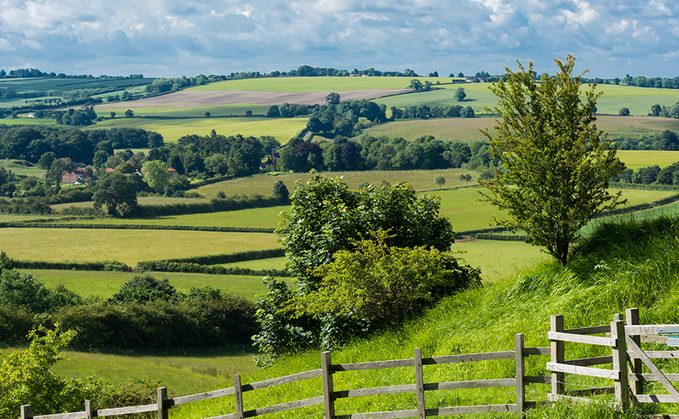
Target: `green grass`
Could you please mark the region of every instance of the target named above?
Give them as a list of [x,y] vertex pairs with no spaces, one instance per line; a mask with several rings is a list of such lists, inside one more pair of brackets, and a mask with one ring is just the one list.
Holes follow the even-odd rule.
[[27,176],[32,176],[40,178],[44,178],[47,172],[47,170],[42,169],[38,166],[25,166],[22,164],[15,163],[16,159],[0,159],[0,167],[10,171],[18,175]]
[[[432,135],[436,138],[445,141],[457,140],[468,143],[475,141],[488,141],[486,137],[478,130],[487,129],[492,133],[496,118],[491,117],[483,118],[456,118],[421,120],[411,120],[397,121],[375,126],[363,131],[374,136],[401,137],[411,141],[425,135]],[[612,139],[625,136],[634,137],[657,134],[662,131],[669,130],[679,131],[679,119],[674,119],[651,117],[623,117],[602,115],[597,117],[597,127],[607,133]]]
[[[485,109],[486,107],[493,108],[497,103],[497,97],[489,90],[487,84],[482,84],[466,85],[454,84],[451,88],[403,95],[398,95],[376,99],[375,102],[386,105],[389,109],[393,106],[400,108],[411,106],[426,105],[431,107],[436,106],[448,106],[457,105],[465,107],[470,106],[474,109],[475,113],[488,113]],[[463,101],[457,101],[455,98],[455,89],[459,87],[464,88],[467,95]]]
[[[137,276],[144,275],[148,273],[93,271],[50,270],[32,269],[22,269],[21,272],[28,272],[34,275],[49,288],[53,288],[60,284],[84,297],[100,296],[105,299],[112,297],[120,289],[121,285]],[[253,301],[256,295],[265,293],[266,289],[260,276],[228,275],[213,275],[190,273],[156,272],[147,272],[157,279],[168,278],[171,284],[179,291],[187,293],[194,287],[200,288],[209,287],[219,289],[228,294],[238,295]],[[285,279],[291,284],[291,280]]]
[[224,264],[221,266],[230,267],[234,267],[254,269],[261,270],[272,269],[276,269],[280,270],[284,269],[287,262],[287,257],[279,257],[277,258],[261,259]]
[[[252,358],[252,349],[246,348],[239,350],[223,348],[200,350],[171,351],[167,353],[149,353],[141,351],[126,351],[122,353],[106,353],[71,351],[66,351],[66,359],[60,361],[52,368],[56,373],[65,377],[81,379],[91,375],[104,378],[115,385],[128,381],[134,381],[140,379],[159,380],[173,391],[176,396],[189,394],[226,387],[233,384],[233,375],[245,372],[254,372],[256,368]],[[2,348],[0,354],[6,355],[15,350],[25,348]]]
[[[548,346],[547,334],[550,314],[564,314],[566,328],[606,324],[612,320],[613,315],[628,307],[640,307],[642,324],[670,324],[679,322],[676,304],[679,299],[679,242],[666,240],[667,236],[677,236],[679,221],[661,222],[642,224],[622,222],[598,231],[590,243],[583,243],[581,252],[575,252],[567,269],[552,261],[538,263],[513,276],[480,289],[471,290],[446,299],[420,317],[400,327],[334,350],[332,356],[333,363],[343,363],[412,358],[414,348],[422,348],[424,356],[513,350],[515,333],[524,333],[527,347]],[[507,360],[425,367],[425,382],[514,377],[514,360]],[[504,388],[427,392],[427,405],[432,406],[513,403],[516,392],[511,388]],[[334,374],[335,391],[380,386],[413,383],[414,375],[410,368],[339,373]],[[274,390],[260,390],[247,394],[245,410],[320,395],[320,380],[308,380]],[[415,408],[414,394],[344,399],[336,404],[337,414]],[[320,367],[319,351],[310,351],[286,359],[269,369],[243,374],[243,382],[247,383],[308,370]],[[193,418],[219,415],[234,412],[232,398],[226,398],[184,407],[175,412],[175,418]],[[561,406],[527,412],[527,418],[558,417],[620,417],[591,408],[571,408]],[[567,345],[567,360],[602,355],[606,350],[589,345]],[[610,385],[610,381],[570,376],[566,377],[566,389]],[[550,357],[529,357],[526,363],[527,375],[546,375],[545,364]],[[528,401],[544,400],[549,390],[547,385],[529,385]],[[270,417],[320,416],[321,407],[299,410]],[[675,363],[665,363],[662,370],[675,373],[679,368]],[[675,406],[662,405],[669,412],[676,412]],[[659,391],[657,384],[646,390]],[[478,415],[478,417],[498,417],[493,415]]]
[[64,91],[89,88],[118,87],[129,87],[145,85],[151,83],[154,79],[130,79],[108,80],[101,80],[81,78],[66,78],[62,79],[56,78],[20,78],[18,79],[6,79],[0,80],[0,87],[12,88],[20,93],[36,91],[47,91],[51,90]]
[[[206,201],[204,198],[179,198],[155,196],[151,196],[147,197],[138,197],[137,201],[139,205],[156,205],[179,204],[185,204],[189,205],[193,203],[202,203]],[[65,208],[72,207],[89,208],[93,207],[93,201],[84,201],[80,202],[50,205],[53,210],[58,211]]]
[[[188,91],[212,91],[245,90],[279,92],[298,92],[333,91],[341,94],[341,91],[375,89],[407,89],[410,83],[411,77],[283,77],[278,78],[268,78],[233,80],[213,83],[186,89]],[[449,83],[451,78],[441,77],[437,78],[419,77],[420,81],[428,80],[435,84],[438,80],[441,83]]]
[[675,162],[679,162],[679,151],[665,151],[643,150],[619,150],[617,153],[621,161],[625,163],[626,167],[636,171],[639,168],[657,165],[662,168],[666,167]]
[[550,258],[541,248],[519,241],[478,240],[464,241],[458,240],[452,245],[452,250],[464,252],[459,256],[470,266],[481,269],[481,275],[484,283],[493,283],[522,271],[540,261]]
[[[274,137],[283,144],[294,136],[306,126],[307,120],[298,118],[233,117],[235,118],[207,118],[173,119],[131,118],[117,118],[104,121],[91,126],[85,129],[96,129],[124,127],[145,129],[160,133],[166,142],[175,142],[183,136],[192,134],[201,135],[208,135],[213,129],[219,134],[227,136],[240,134],[244,136],[251,136],[260,137],[266,135]],[[131,103],[129,109],[136,111]]]
[[245,251],[276,248],[280,246],[275,235],[262,233],[232,233],[188,231],[140,230],[102,230],[7,228],[2,230],[2,248],[11,258],[26,260],[65,261],[92,262],[107,260],[116,260],[134,267],[139,261],[222,254]]
[[38,125],[45,126],[57,126],[56,120],[50,119],[29,118],[25,117],[19,117],[17,118],[8,118],[0,119],[0,124],[11,125],[23,125],[34,126]]
[[[477,173],[462,169],[450,169],[448,170],[383,171],[341,172],[324,172],[324,176],[333,177],[341,176],[346,184],[351,188],[357,188],[360,183],[367,182],[378,186],[385,180],[391,183],[402,182],[408,182],[416,191],[436,191],[437,187],[434,182],[434,178],[439,175],[443,175],[446,180],[445,188],[475,184]],[[258,194],[267,196],[272,194],[274,184],[278,181],[282,181],[291,193],[295,186],[295,181],[299,180],[306,182],[311,176],[307,173],[280,173],[276,174],[267,174],[246,178],[240,178],[217,183],[201,187],[196,190],[199,194],[208,198],[216,197],[219,192],[223,191],[227,196],[238,195],[251,195]],[[472,182],[463,182],[459,180],[459,175],[470,173],[473,177]]]
[[122,219],[110,218],[90,220],[68,221],[70,223],[93,224],[122,224],[145,225],[170,225],[193,226],[239,227],[277,228],[278,224],[278,216],[281,211],[287,209],[289,206],[278,206],[276,207],[248,209],[244,210],[172,216],[166,216],[155,218]]

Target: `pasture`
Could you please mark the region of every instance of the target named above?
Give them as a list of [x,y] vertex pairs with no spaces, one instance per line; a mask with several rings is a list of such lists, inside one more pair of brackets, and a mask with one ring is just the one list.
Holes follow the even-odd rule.
[[[134,112],[134,116],[155,117],[161,116],[165,118],[204,118],[206,112],[210,112],[211,117],[245,116],[248,110],[252,111],[253,115],[266,115],[270,107],[266,105],[246,104],[197,107],[187,107],[183,108],[179,107],[137,107],[135,102]],[[129,107],[114,107],[120,104],[112,104],[103,109],[98,106],[96,110],[98,116],[102,116],[106,118],[110,118],[110,112],[115,112],[117,118],[123,118],[126,111]]]
[[411,79],[419,79],[423,84],[426,79],[434,84],[438,83],[450,83],[452,79],[447,77],[432,78],[426,77],[281,77],[277,78],[260,78],[233,80],[218,82],[186,89],[186,91],[217,91],[242,90],[276,92],[304,92],[325,91],[341,93],[343,91],[383,89],[408,89]]
[[617,154],[621,161],[625,163],[626,167],[636,171],[639,168],[657,165],[662,168],[666,167],[675,162],[679,162],[679,151],[665,151],[643,150],[619,150]]
[[[437,188],[434,182],[434,178],[439,175],[443,175],[446,180],[445,188],[473,185],[476,183],[476,172],[462,169],[448,169],[446,170],[383,171],[341,172],[324,172],[323,175],[329,177],[336,177],[341,176],[349,188],[356,189],[360,183],[367,182],[379,187],[383,180],[393,184],[397,182],[408,182],[416,191],[430,191],[435,192]],[[272,194],[274,184],[281,180],[292,194],[297,180],[305,182],[312,176],[308,173],[280,173],[270,175],[262,175],[246,178],[239,178],[200,187],[196,190],[199,194],[208,198],[214,198],[222,190],[227,196],[238,195],[253,195],[257,194],[267,196]],[[470,173],[473,177],[471,182],[464,182],[459,180],[459,175]]]
[[44,178],[47,172],[47,170],[42,169],[38,166],[28,166],[21,164],[17,163],[12,159],[0,159],[0,167],[10,171],[18,175],[27,176],[32,176],[40,178]]
[[154,218],[119,219],[115,218],[109,218],[89,220],[71,221],[67,221],[70,223],[93,224],[131,224],[135,225],[200,226],[259,228],[276,228],[278,225],[278,214],[283,210],[287,209],[289,206],[277,206],[275,207],[246,209],[242,210],[207,213],[170,216],[165,216]]
[[[306,127],[307,119],[294,118],[232,117],[227,118],[207,118],[173,119],[129,118],[120,118],[110,119],[85,128],[86,129],[119,128],[117,127],[139,128],[157,132],[162,135],[166,142],[175,142],[183,136],[193,134],[206,136],[214,129],[218,134],[227,136],[240,134],[244,136],[260,137],[265,135],[274,137],[283,144],[293,137]],[[130,109],[135,109],[131,105]]]
[[[254,302],[257,294],[264,294],[266,289],[260,276],[231,275],[212,275],[192,273],[157,272],[146,272],[140,273],[128,272],[94,271],[51,270],[33,269],[21,269],[22,272],[28,272],[34,275],[49,288],[53,288],[60,284],[84,297],[94,297],[98,296],[104,299],[108,299],[118,292],[121,285],[137,276],[143,276],[148,274],[158,279],[167,278],[174,287],[179,291],[187,293],[193,288],[211,287],[217,289],[221,289],[224,293],[238,295]],[[286,279],[288,283],[292,284],[292,280]]]
[[135,79],[113,79],[107,80],[103,79],[77,78],[9,78],[5,79],[0,79],[0,87],[11,88],[15,90],[19,93],[23,93],[37,91],[67,91],[79,89],[96,88],[107,88],[114,87],[123,88],[143,86],[152,83],[153,78]]
[[[470,143],[476,141],[488,141],[486,136],[479,130],[488,129],[492,135],[497,118],[493,117],[482,117],[480,118],[455,118],[420,120],[401,120],[371,127],[363,132],[374,136],[401,137],[411,141],[425,135],[432,135],[436,138],[445,141],[455,140]],[[596,122],[597,128],[609,134],[610,139],[624,136],[637,137],[656,134],[667,129],[679,132],[679,120],[675,119],[652,117],[626,117],[599,115]]]
[[95,261],[116,260],[133,267],[140,261],[230,253],[254,250],[278,248],[277,238],[273,234],[259,233],[237,233],[186,231],[144,230],[108,230],[6,228],[2,230],[2,248],[10,258],[28,260],[95,262]]

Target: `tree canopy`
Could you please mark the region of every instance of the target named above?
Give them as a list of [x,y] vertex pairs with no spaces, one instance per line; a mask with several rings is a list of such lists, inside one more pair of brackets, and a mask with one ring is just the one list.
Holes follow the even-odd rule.
[[501,162],[501,167],[491,179],[479,182],[489,190],[484,199],[509,212],[509,219],[494,220],[500,225],[526,231],[534,244],[542,246],[563,264],[567,263],[570,244],[578,237],[579,230],[597,213],[613,208],[622,203],[619,192],[613,195],[608,192],[609,179],[626,169],[616,156],[616,148],[596,126],[594,111],[597,99],[601,93],[595,91],[596,85],[590,84],[588,89],[581,89],[581,76],[572,76],[576,58],[568,55],[565,62],[555,59],[559,71],[553,78],[546,75],[537,83],[532,61],[525,69],[518,61],[519,71],[514,72],[506,67],[506,80],[493,83],[491,89],[499,98],[498,105],[492,110],[501,116],[493,132],[483,131],[491,142],[490,151],[493,157]]

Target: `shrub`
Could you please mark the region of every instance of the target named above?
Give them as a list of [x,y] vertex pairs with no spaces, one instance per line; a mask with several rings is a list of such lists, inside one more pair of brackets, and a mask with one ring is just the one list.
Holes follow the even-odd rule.
[[170,301],[176,300],[179,296],[175,288],[169,284],[169,280],[166,278],[159,280],[149,275],[143,277],[137,276],[123,284],[118,292],[112,296],[111,301],[119,303],[124,303],[134,301],[140,303],[159,300]]

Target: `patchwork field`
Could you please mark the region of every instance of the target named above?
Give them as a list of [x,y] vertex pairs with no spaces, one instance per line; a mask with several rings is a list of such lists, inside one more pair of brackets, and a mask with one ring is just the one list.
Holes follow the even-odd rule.
[[126,118],[117,118],[104,121],[85,129],[96,129],[120,127],[138,128],[155,131],[161,134],[166,142],[175,142],[182,136],[194,134],[199,135],[208,135],[213,129],[219,134],[228,136],[240,134],[244,136],[251,136],[260,137],[265,135],[274,137],[283,144],[293,137],[306,127],[307,119],[291,118],[235,117],[231,118],[208,118],[174,119]]
[[205,255],[211,255],[281,247],[274,234],[256,233],[245,234],[216,232],[145,230],[102,230],[58,229],[2,228],[2,248],[11,258],[30,260],[91,262],[109,260],[116,260],[132,266],[141,261]]
[[663,168],[671,164],[679,161],[679,151],[672,151],[632,150],[619,150],[617,153],[621,161],[625,163],[626,167],[635,170],[639,169],[639,168],[657,165]]

